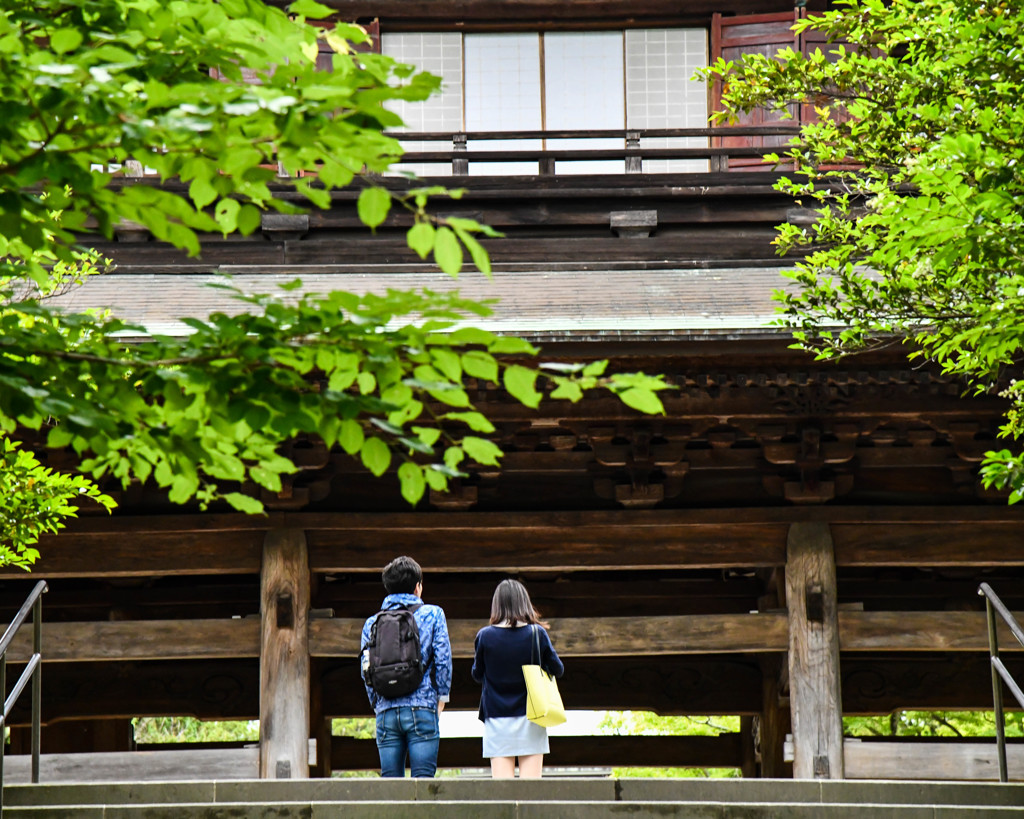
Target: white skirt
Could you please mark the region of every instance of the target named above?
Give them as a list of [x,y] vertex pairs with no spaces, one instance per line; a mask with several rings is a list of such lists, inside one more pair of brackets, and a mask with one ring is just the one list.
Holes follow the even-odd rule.
[[505,717],[489,718],[484,721],[483,744],[483,758],[526,756],[549,753],[549,742],[546,728],[529,721],[525,715],[517,717]]

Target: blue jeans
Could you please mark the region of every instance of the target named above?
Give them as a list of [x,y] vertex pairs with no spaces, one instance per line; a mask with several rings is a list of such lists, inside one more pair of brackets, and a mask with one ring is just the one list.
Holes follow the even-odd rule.
[[407,757],[412,777],[435,777],[440,734],[437,710],[423,707],[399,706],[384,711],[376,716],[376,740],[380,756],[382,777],[404,777]]

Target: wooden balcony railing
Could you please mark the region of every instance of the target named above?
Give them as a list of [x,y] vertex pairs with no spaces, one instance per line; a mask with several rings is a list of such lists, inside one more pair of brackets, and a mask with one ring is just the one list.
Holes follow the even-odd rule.
[[[559,163],[611,160],[623,160],[625,173],[645,173],[644,160],[708,160],[707,170],[711,172],[730,170],[732,160],[745,159],[745,169],[767,164],[761,161],[766,154],[777,152],[800,129],[794,124],[706,128],[565,130],[446,132],[388,132],[408,147],[402,161],[403,165],[450,165],[453,176],[469,174],[471,163],[510,163],[537,162],[540,175],[555,175]],[[541,142],[539,146],[487,148],[488,142]],[[686,139],[688,144],[656,147],[642,143],[655,140],[662,142]],[[558,146],[557,141],[572,140],[573,146]],[[436,148],[424,149],[421,143],[438,143]],[[590,141],[594,146],[579,146]],[[617,140],[620,145],[608,145]],[[692,143],[703,140],[703,145]]]
[[[778,152],[799,129],[794,123],[755,126],[731,126],[711,128],[487,131],[457,132],[387,132],[401,142],[406,151],[401,161],[402,166],[443,166],[456,176],[470,174],[472,166],[487,163],[496,174],[511,175],[522,173],[514,163],[537,163],[539,175],[555,175],[560,165],[565,172],[567,164],[591,161],[622,161],[624,173],[636,174],[653,172],[644,166],[644,161],[707,160],[707,168],[688,168],[688,172],[771,169],[771,165],[762,161],[766,154]],[[122,165],[107,166],[106,170],[123,177],[150,177],[155,173],[138,161],[128,160]],[[598,169],[594,173],[622,173],[616,169]],[[686,139],[686,144],[666,145],[669,141]],[[510,143],[535,143],[521,147],[508,147]],[[662,143],[658,148],[649,144],[652,140]],[[424,143],[434,143],[437,147],[424,148]],[[572,145],[559,144],[570,140]]]

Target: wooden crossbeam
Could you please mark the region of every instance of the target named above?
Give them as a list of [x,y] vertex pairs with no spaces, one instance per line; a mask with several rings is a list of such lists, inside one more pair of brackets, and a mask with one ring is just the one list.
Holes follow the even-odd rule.
[[[845,774],[848,779],[966,780],[999,780],[999,771],[995,739],[971,742],[914,742],[874,740],[864,741],[849,738],[844,741]],[[1007,749],[1008,774],[1011,780],[1024,780],[1024,744],[1008,744]]]
[[[788,627],[784,611],[748,614],[636,617],[568,618],[551,620],[551,635],[560,654],[566,657],[637,656],[782,652],[788,647]],[[259,657],[260,623],[256,618],[226,619],[71,622],[43,624],[44,662],[128,661],[162,659],[201,659]],[[985,614],[980,612],[850,612],[839,612],[840,649],[845,652],[895,652],[918,651],[980,652],[988,649]],[[309,653],[315,657],[356,657],[363,620],[350,618],[314,619],[309,622]],[[474,636],[486,620],[449,620],[454,657],[472,658]],[[31,634],[19,634],[7,655],[12,662],[24,662],[29,655]],[[1001,645],[1004,651],[1021,650],[1007,628],[1001,626]]]
[[[1020,541],[1021,510],[1004,506],[755,508],[718,510],[637,510],[633,511],[391,514],[329,513],[272,513],[264,518],[230,514],[91,517],[76,521],[61,535],[42,538],[35,574],[46,578],[258,573],[264,533],[277,527],[306,531],[311,569],[318,572],[377,572],[397,553],[413,550],[427,571],[513,571],[767,567],[784,565],[788,525],[797,522],[830,523],[837,566],[1024,566],[1024,545]],[[6,569],[0,576],[22,577],[20,570]]]

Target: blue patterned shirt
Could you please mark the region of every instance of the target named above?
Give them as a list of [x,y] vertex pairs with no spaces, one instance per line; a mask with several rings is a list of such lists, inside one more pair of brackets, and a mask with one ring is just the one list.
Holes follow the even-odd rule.
[[[422,659],[426,667],[426,672],[419,688],[411,694],[393,699],[383,698],[369,686],[364,683],[370,703],[376,715],[391,708],[403,706],[424,707],[436,709],[439,702],[449,702],[452,677],[452,656],[445,614],[438,605],[422,605],[413,614],[419,630]],[[381,606],[381,610],[396,609],[401,607],[422,604],[422,600],[413,593],[388,594]],[[360,653],[361,657],[369,642],[371,630],[377,618],[375,614],[366,620],[362,631]]]

